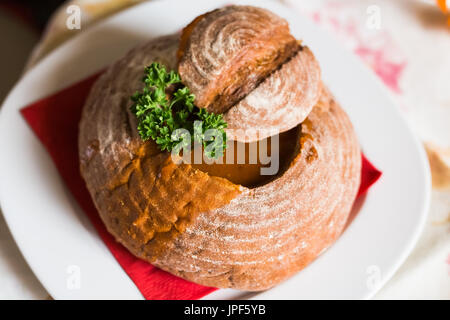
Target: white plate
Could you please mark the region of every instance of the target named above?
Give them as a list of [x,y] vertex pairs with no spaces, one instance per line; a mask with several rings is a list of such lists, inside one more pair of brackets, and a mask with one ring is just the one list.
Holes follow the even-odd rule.
[[[0,197],[2,209],[10,229],[20,249],[36,275],[51,295],[55,299],[128,298],[143,298],[139,292],[99,238],[87,218],[67,191],[47,153],[19,114],[19,109],[105,67],[138,43],[159,35],[175,32],[203,12],[229,3],[229,1],[201,1],[183,1],[151,2],[142,4],[122,12],[91,27],[53,52],[22,78],[5,101],[0,118]],[[233,290],[219,290],[206,298],[259,298],[286,299],[309,298],[369,298],[390,278],[411,251],[424,225],[430,194],[430,176],[424,152],[382,85],[360,61],[307,19],[274,2],[259,1],[244,2],[268,8],[289,20],[293,33],[311,47],[321,64],[324,79],[352,119],[364,151],[370,160],[383,171],[383,176],[369,192],[358,215],[337,242],[324,254],[307,268],[289,280],[266,292],[251,295]],[[71,276],[80,271],[80,289],[70,285]]]

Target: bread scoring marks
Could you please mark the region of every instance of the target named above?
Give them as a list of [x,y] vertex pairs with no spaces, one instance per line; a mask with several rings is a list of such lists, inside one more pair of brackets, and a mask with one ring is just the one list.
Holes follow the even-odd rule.
[[224,114],[224,118],[228,125],[227,132],[236,137],[237,141],[248,142],[266,138],[272,131],[284,132],[296,126],[304,120],[318,101],[321,91],[321,76],[319,64],[308,47],[303,47],[300,51],[280,68],[268,77],[254,90]]
[[[349,119],[325,89],[320,100],[310,114],[306,125],[302,125],[302,130],[299,142],[302,146],[300,152],[286,172],[274,181],[258,188],[245,190],[225,206],[199,215],[194,224],[188,227],[185,232],[176,239],[173,247],[155,261],[155,265],[170,272],[201,284],[235,288],[245,290],[261,290],[269,288],[290,276],[307,265],[332,244],[342,231],[356,195],[360,179],[361,160],[359,147]],[[310,153],[317,155],[311,159]]]
[[248,6],[228,6],[208,13],[197,18],[183,30],[179,52],[179,72],[182,79],[196,97],[196,105],[215,113],[223,113],[254,89],[260,82],[289,58],[298,50],[299,45],[289,31],[289,26],[285,20],[264,9]]

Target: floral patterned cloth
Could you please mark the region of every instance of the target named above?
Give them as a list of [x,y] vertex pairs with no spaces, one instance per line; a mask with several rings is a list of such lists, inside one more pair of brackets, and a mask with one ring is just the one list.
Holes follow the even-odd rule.
[[[430,299],[450,299],[450,122],[450,41],[447,17],[428,1],[400,0],[396,1],[382,0],[323,0],[319,1],[279,0],[304,15],[308,16],[320,26],[326,29],[363,60],[380,78],[388,88],[416,132],[425,144],[433,174],[433,194],[429,218],[424,232],[414,251],[396,274],[377,295],[379,299],[401,298]],[[34,65],[44,56],[76,33],[81,32],[94,22],[125,8],[147,0],[71,0],[61,7],[53,16],[43,37],[31,56],[27,67]],[[70,30],[66,27],[67,7],[74,4],[81,8],[83,28]],[[441,9],[445,8],[440,0]]]

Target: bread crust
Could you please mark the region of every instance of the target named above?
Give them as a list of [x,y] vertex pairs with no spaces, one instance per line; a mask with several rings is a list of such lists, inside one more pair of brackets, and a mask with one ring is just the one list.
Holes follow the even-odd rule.
[[304,46],[294,56],[266,79],[243,99],[225,113],[224,118],[228,124],[227,133],[237,141],[250,142],[263,139],[277,132],[283,132],[293,128],[304,120],[318,101],[321,93],[321,74],[319,65],[310,49]]
[[185,164],[175,165],[169,153],[160,151],[153,141],[143,143],[136,130],[137,126],[135,116],[130,112],[131,101],[130,97],[141,85],[143,68],[154,61],[158,61],[170,69],[175,67],[175,52],[178,45],[178,35],[173,35],[156,39],[141,47],[132,50],[128,55],[111,66],[94,85],[84,107],[80,124],[79,147],[80,169],[89,191],[102,219],[110,233],[121,243],[137,256],[145,256],[148,261],[152,261],[165,248],[165,244],[180,233],[194,220],[198,213],[222,206],[241,193],[241,187],[219,177],[212,177]]
[[271,73],[291,57],[300,49],[300,45],[290,33],[288,23],[283,19],[267,10],[251,6],[235,6],[231,5],[210,12],[198,17],[182,31],[181,44],[178,56],[180,60],[178,70],[184,83],[196,97],[195,104],[213,113],[223,113],[233,106],[255,88]]

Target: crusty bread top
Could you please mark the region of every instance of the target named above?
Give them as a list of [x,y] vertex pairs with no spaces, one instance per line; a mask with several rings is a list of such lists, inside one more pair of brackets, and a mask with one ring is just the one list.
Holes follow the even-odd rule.
[[287,21],[264,9],[248,6],[229,6],[203,14],[193,20],[182,32],[177,57],[179,61],[178,70],[183,82],[196,96],[195,104],[215,113],[223,113],[228,125],[227,132],[232,139],[242,142],[253,142],[293,128],[303,121],[317,102],[321,91],[321,77],[319,65],[310,49],[303,46],[291,35]]
[[212,11],[198,17],[182,31],[178,69],[182,80],[196,97],[196,105],[215,113],[222,113],[226,111],[255,88],[261,81],[293,55],[300,48],[299,44],[289,31],[289,27],[286,21],[269,11],[264,9],[250,6],[235,6],[231,5]]

